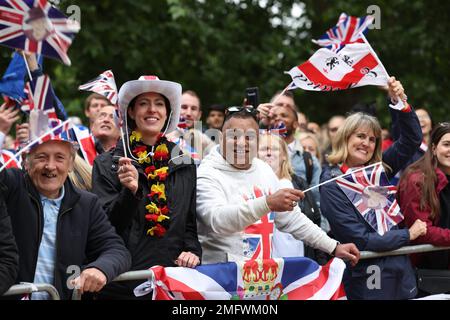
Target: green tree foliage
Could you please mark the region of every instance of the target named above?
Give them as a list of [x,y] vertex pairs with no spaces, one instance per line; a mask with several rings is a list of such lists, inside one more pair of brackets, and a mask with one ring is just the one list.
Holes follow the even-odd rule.
[[[56,91],[71,114],[81,115],[85,94],[77,91],[78,85],[91,79],[107,69],[114,71],[118,85],[144,74],[155,74],[161,78],[180,82],[185,89],[193,89],[199,93],[205,107],[213,103],[241,104],[246,87],[259,86],[263,102],[269,100],[275,92],[284,88],[290,81],[290,77],[282,73],[308,59],[317,48],[311,41],[335,24],[341,12],[359,16],[365,15],[370,2],[355,0],[306,0],[302,1],[284,0],[114,0],[63,0],[60,5],[62,10],[73,4],[81,7],[81,28],[69,52],[73,65],[69,67],[47,59],[45,69],[51,75]],[[450,26],[446,16],[450,8],[450,3],[436,1],[385,0],[374,3],[381,8],[381,29],[370,31],[368,38],[389,73],[401,79],[414,106],[428,106],[436,120],[448,119],[449,83],[449,41],[446,35]],[[332,115],[349,111],[354,103],[377,101],[380,117],[386,124],[388,120],[384,93],[373,86],[336,93],[323,93],[295,91],[297,104],[313,121],[324,122]],[[0,51],[0,71],[6,68],[11,52],[3,47]],[[293,5],[304,8],[301,17],[292,17]]]

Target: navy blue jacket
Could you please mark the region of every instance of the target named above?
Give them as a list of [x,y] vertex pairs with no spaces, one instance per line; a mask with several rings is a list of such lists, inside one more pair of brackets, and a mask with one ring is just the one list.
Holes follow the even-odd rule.
[[[333,237],[342,243],[352,242],[362,251],[370,251],[381,252],[394,250],[409,244],[409,231],[398,226],[381,236],[368,224],[337,184],[335,181],[321,187],[320,191],[321,197],[321,206],[324,216],[329,220]],[[415,275],[409,260],[408,255],[362,260],[353,269],[349,264],[344,275],[344,283],[348,299],[407,299],[415,297],[417,293]],[[420,146],[422,139],[421,128],[415,112],[403,113],[395,110],[398,116],[398,123],[401,128],[401,136],[390,148],[383,153],[383,162],[390,167],[392,171],[386,170],[388,177],[393,177],[416,152]],[[325,181],[343,174],[338,167],[326,167],[320,181]],[[375,274],[373,266],[379,267],[381,278],[380,289],[370,289],[368,284],[376,284],[371,276]]]
[[[103,272],[109,282],[120,274],[128,271],[131,265],[131,257],[122,239],[118,236],[101,206],[97,196],[87,192],[76,189],[68,180],[64,183],[65,195],[61,204],[57,225],[55,275],[53,284],[60,294],[61,299],[71,299],[71,291],[66,284],[68,277],[74,275],[68,272],[68,266],[78,266],[82,269],[95,268]],[[3,194],[11,221],[14,234],[19,252],[19,271],[16,282],[33,282],[34,278],[40,244],[43,232],[43,210],[39,194],[28,175],[18,169],[10,169],[0,173],[0,190]]]
[[[414,163],[424,156],[425,152],[420,148],[418,148],[412,157],[411,156],[408,160],[399,171],[396,175],[391,178],[390,182],[394,185],[398,185],[400,177],[403,171],[410,165]],[[392,138],[394,142],[398,140],[400,138],[401,134],[401,126],[399,122],[399,116],[397,112],[391,108],[389,108],[391,113],[391,123],[392,121],[391,130]]]

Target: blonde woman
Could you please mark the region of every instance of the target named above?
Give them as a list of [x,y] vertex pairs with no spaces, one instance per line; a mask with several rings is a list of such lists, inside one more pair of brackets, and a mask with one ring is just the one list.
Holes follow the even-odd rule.
[[74,161],[74,170],[69,173],[69,178],[74,185],[78,188],[90,192],[92,189],[92,167],[83,159],[77,154]]
[[[401,127],[401,137],[388,149],[382,154],[381,147],[381,127],[376,118],[362,113],[356,113],[347,118],[338,131],[333,146],[333,151],[328,158],[330,166],[325,168],[321,178],[322,182],[341,175],[351,169],[362,167],[382,161],[385,166],[388,179],[396,174],[417,150],[422,140],[421,130],[417,116],[406,102],[406,97],[401,83],[392,78],[389,82],[389,94],[391,98],[393,111],[398,117],[398,123]],[[426,233],[426,225],[418,219],[409,230],[400,228],[399,224],[390,226],[386,231],[380,233],[380,228],[376,229],[374,213],[378,215],[380,210],[371,209],[369,200],[366,209],[361,209],[361,204],[366,203],[366,196],[361,196],[362,202],[350,201],[351,194],[335,182],[331,182],[321,187],[320,191],[322,212],[329,221],[332,233],[337,240],[343,242],[354,242],[360,251],[369,251],[382,252],[394,250],[409,244],[413,240]],[[417,290],[414,272],[407,256],[392,256],[367,260],[363,260],[355,267],[348,266],[344,274],[344,282],[346,294],[349,299],[409,299],[415,297]],[[406,107],[401,109],[401,102],[394,106],[394,101],[398,96],[406,103]],[[374,276],[375,271],[378,285],[369,286]],[[374,190],[366,188],[363,194]]]
[[[307,188],[307,182],[303,179],[295,175],[288,154],[288,147],[284,140],[277,135],[265,133],[260,136],[258,152],[258,157],[270,165],[272,169],[279,179],[281,188],[285,188],[303,190]],[[328,261],[325,254],[306,246],[304,247],[303,242],[295,239],[292,235],[281,232],[275,229],[273,239],[273,257],[291,257],[306,256],[317,261],[320,264],[324,264]],[[302,211],[306,216],[320,227],[321,219],[320,211],[311,193],[307,193],[304,200],[299,203]]]
[[298,138],[304,150],[310,153],[316,157],[319,161],[321,164],[322,162],[322,158],[320,150],[320,145],[318,140],[316,136],[312,133],[305,132],[301,132],[298,136]]

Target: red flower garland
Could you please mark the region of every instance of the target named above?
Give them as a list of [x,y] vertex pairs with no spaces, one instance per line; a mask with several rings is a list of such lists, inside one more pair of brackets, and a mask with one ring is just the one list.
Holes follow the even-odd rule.
[[163,237],[166,233],[169,226],[170,217],[168,216],[170,211],[167,205],[165,189],[165,185],[168,175],[168,167],[169,151],[162,134],[158,138],[156,148],[147,146],[140,142],[139,133],[134,133],[134,139],[129,138],[133,148],[133,154],[139,158],[139,163],[144,167],[144,171],[148,180],[150,192],[147,196],[148,202],[145,206],[147,211],[145,218],[149,225],[147,232],[149,236]]

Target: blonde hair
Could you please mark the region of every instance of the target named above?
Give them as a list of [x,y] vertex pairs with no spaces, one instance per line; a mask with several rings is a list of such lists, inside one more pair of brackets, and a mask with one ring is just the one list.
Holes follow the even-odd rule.
[[365,165],[373,164],[382,161],[381,137],[382,131],[381,127],[378,121],[375,117],[359,112],[350,116],[345,120],[344,124],[337,132],[336,138],[333,144],[333,152],[328,156],[327,160],[330,164],[335,165],[342,163],[345,163],[348,157],[348,142],[351,135],[359,128],[367,128],[373,131],[376,138],[376,144],[374,153],[371,159]]
[[306,132],[302,132],[298,134],[298,139],[301,143],[302,140],[308,139],[308,138],[313,140],[316,145],[316,154],[314,154],[319,161],[320,164],[322,161],[322,156],[321,156],[319,140],[317,139],[316,135],[311,133]]
[[268,145],[272,145],[274,141],[279,144],[280,150],[280,157],[284,157],[284,160],[280,162],[280,169],[278,179],[287,179],[290,181],[292,180],[292,176],[294,172],[290,159],[288,151],[288,146],[284,140],[280,136],[268,133],[265,133],[260,136],[259,144],[266,140]]
[[83,159],[77,154],[75,157],[73,170],[69,174],[69,178],[76,188],[88,191],[92,191],[92,167]]

